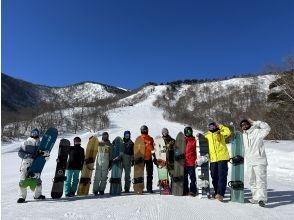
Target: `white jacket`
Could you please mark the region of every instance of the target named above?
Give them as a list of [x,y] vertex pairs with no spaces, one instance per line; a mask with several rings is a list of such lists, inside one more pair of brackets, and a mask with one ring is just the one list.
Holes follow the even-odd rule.
[[268,135],[271,129],[269,125],[267,123],[259,121],[254,121],[251,126],[250,129],[243,131],[243,140],[245,152],[245,157],[248,165],[267,165],[267,159],[263,142],[264,138]]

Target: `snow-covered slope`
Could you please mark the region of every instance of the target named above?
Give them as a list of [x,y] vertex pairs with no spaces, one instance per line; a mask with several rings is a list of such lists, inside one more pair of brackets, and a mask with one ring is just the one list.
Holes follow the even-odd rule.
[[[43,194],[49,198],[43,201],[34,201],[32,197],[32,192],[28,191],[27,204],[16,204],[19,175],[20,160],[17,155],[16,151],[20,143],[16,142],[12,144],[2,146],[2,180],[1,189],[2,219],[135,219],[225,219],[281,219],[292,219],[294,212],[294,194],[293,183],[294,171],[292,159],[294,156],[294,141],[286,141],[276,142],[266,141],[266,146],[269,164],[268,169],[268,189],[269,200],[266,208],[260,208],[259,206],[248,204],[240,204],[229,202],[228,194],[224,203],[211,200],[188,197],[163,196],[159,195],[158,191],[154,194],[137,195],[131,194],[112,197],[107,193],[104,197],[95,197],[92,195],[85,197],[77,197],[68,199],[64,198],[57,200],[49,199],[52,185],[52,179],[54,174],[59,140],[63,138],[68,138],[73,144],[73,138],[77,135],[63,135],[58,137],[58,140],[52,151],[50,159],[45,166],[42,174],[43,186]],[[162,127],[168,127],[173,138],[179,131],[183,131],[184,125],[167,121],[162,116],[162,110],[151,105],[159,93],[160,95],[166,86],[156,86],[147,99],[134,105],[115,109],[110,111],[109,114],[111,125],[107,130],[110,134],[111,141],[117,136],[122,135],[124,130],[131,130],[133,140],[138,135],[142,124],[146,124],[149,128],[151,136],[160,135]],[[92,134],[83,132],[78,134],[82,139],[82,146],[85,147],[88,139]],[[153,189],[159,189],[156,185],[158,178],[154,168]],[[249,198],[249,190],[246,188],[246,197]],[[102,130],[96,135],[101,139]],[[105,191],[109,193],[109,182]],[[248,187],[247,180],[244,187]]]

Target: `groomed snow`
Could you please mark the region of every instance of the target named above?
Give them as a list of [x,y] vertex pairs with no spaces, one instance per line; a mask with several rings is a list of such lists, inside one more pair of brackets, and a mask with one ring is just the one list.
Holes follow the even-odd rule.
[[[107,194],[103,197],[95,197],[92,195],[85,197],[77,197],[68,199],[64,198],[57,200],[50,199],[50,193],[52,185],[52,180],[55,170],[57,153],[59,140],[63,138],[68,138],[73,145],[73,138],[78,135],[61,135],[58,139],[52,151],[50,159],[45,166],[42,174],[43,186],[43,193],[48,199],[44,201],[37,201],[33,200],[33,193],[28,189],[27,204],[16,204],[19,176],[19,168],[21,160],[17,155],[17,150],[19,146],[20,142],[2,146],[2,197],[1,201],[2,207],[2,219],[124,219],[213,219],[280,219],[293,219],[294,211],[294,186],[293,182],[294,174],[293,162],[294,154],[294,141],[281,141],[277,142],[269,141],[265,142],[269,164],[268,169],[268,192],[269,200],[266,208],[261,208],[257,205],[233,203],[229,201],[229,196],[228,194],[224,203],[211,200],[188,197],[160,196],[158,190],[155,194],[135,195],[132,193],[114,197],[109,196],[109,182],[106,189]],[[145,124],[149,127],[150,135],[154,137],[160,135],[162,127],[167,127],[174,138],[178,132],[183,130],[185,126],[180,124],[167,121],[163,119],[161,110],[151,105],[155,99],[165,88],[165,86],[156,86],[147,99],[135,105],[109,111],[110,122],[111,120],[110,128],[106,130],[110,133],[110,139],[112,140],[117,136],[122,135],[124,130],[130,130],[132,133],[132,139],[139,135],[141,125]],[[92,134],[86,132],[82,132],[78,134],[82,139],[82,146],[85,147],[88,139]],[[153,188],[157,191],[157,177],[156,168],[154,172]],[[250,192],[247,188],[245,192],[248,199]],[[249,186],[245,175],[245,187]],[[97,134],[100,140],[102,130]]]

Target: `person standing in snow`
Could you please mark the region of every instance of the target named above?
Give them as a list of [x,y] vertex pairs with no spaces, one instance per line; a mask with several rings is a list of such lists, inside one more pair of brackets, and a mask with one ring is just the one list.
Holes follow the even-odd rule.
[[162,138],[163,138],[166,145],[167,151],[166,155],[167,169],[170,176],[174,175],[173,174],[174,168],[174,151],[175,139],[172,138],[169,134],[169,132],[167,128],[163,128],[162,131]]
[[214,189],[215,193],[213,197],[218,200],[222,202],[225,194],[227,182],[228,168],[228,162],[230,158],[228,149],[226,143],[226,138],[230,137],[231,132],[229,128],[221,124],[217,124],[216,122],[211,122],[208,126],[209,131],[205,134],[205,138],[208,140],[209,148],[210,171],[211,171],[212,182]]
[[264,138],[268,135],[271,129],[267,123],[260,121],[254,121],[250,119],[245,119],[240,122],[240,126],[243,131],[243,140],[245,152],[245,156],[249,181],[250,189],[251,187],[252,197],[249,201],[254,204],[258,204],[262,207],[264,207],[267,200],[267,157],[265,152],[265,148],[263,142]]
[[[197,193],[195,167],[197,158],[196,147],[196,140],[194,136],[193,135],[193,129],[190,127],[185,127],[184,131],[186,144],[185,153],[185,158],[184,177],[184,190],[183,194],[185,195],[189,195],[195,197]],[[189,190],[188,183],[188,174],[190,178],[190,188]]]
[[[38,148],[40,144],[40,140],[39,136],[40,134],[39,129],[36,128],[32,129],[30,137],[25,141],[22,143],[18,152],[19,157],[22,159],[20,170],[21,176],[20,174],[19,191],[19,198],[16,203],[24,203],[27,195],[27,186],[24,186],[24,182],[27,177],[28,173],[28,171],[33,162],[35,158],[39,155]],[[42,196],[42,182],[39,176],[35,179],[37,184],[34,193],[34,199],[42,200],[46,198],[43,194]],[[45,159],[46,160],[50,159],[48,155]]]
[[[157,161],[154,150],[154,139],[150,136],[148,134],[148,128],[146,125],[142,125],[140,129],[141,131],[141,139],[144,141],[145,145],[145,156],[144,160],[145,160],[144,164],[146,165],[147,179],[147,192],[152,193],[153,193],[152,187],[153,175],[153,163],[157,166],[158,166]],[[153,156],[153,161],[152,159]]]
[[126,193],[128,193],[130,189],[131,177],[130,178],[131,168],[132,164],[133,166],[134,152],[134,144],[132,140],[131,139],[131,133],[130,131],[126,131],[125,130],[123,139],[124,145],[124,151],[122,157],[122,172],[124,169],[125,177],[125,182],[124,189]]
[[79,174],[83,167],[84,160],[85,156],[84,150],[81,146],[81,140],[79,137],[75,137],[74,140],[74,146],[71,146],[69,152],[68,158],[66,171],[65,174],[67,178],[65,182],[65,193],[66,197],[72,197],[74,196],[77,189],[78,184],[79,180]]
[[93,190],[93,194],[96,195],[101,194],[99,195],[104,195],[105,188],[107,183],[108,173],[111,168],[112,160],[112,145],[109,139],[109,135],[108,132],[103,132],[102,135],[102,140],[103,141],[99,142],[97,155],[96,162],[96,167],[94,179]]

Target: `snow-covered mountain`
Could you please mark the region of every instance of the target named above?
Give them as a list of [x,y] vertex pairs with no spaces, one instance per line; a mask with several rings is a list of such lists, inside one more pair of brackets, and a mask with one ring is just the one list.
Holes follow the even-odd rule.
[[24,107],[36,107],[40,102],[50,103],[54,102],[72,104],[79,102],[80,103],[90,103],[98,100],[110,98],[114,97],[118,95],[130,93],[128,90],[107,85],[93,82],[84,82],[64,87],[53,87],[38,85],[14,78],[2,73],[1,74],[2,86],[1,90],[2,100],[2,111],[17,111]]
[[[292,219],[294,213],[293,209],[294,199],[293,185],[294,171],[291,160],[294,156],[293,141],[266,141],[265,145],[268,157],[268,201],[266,209],[248,203],[242,204],[234,203],[229,201],[229,188],[223,204],[218,201],[185,196],[181,197],[169,195],[165,196],[159,194],[157,184],[158,178],[155,165],[153,173],[153,187],[156,193],[150,194],[136,195],[132,193],[115,196],[109,196],[110,185],[107,181],[106,195],[96,197],[92,195],[92,188],[90,188],[90,195],[85,197],[63,198],[59,200],[54,200],[49,197],[52,185],[52,180],[55,170],[59,142],[63,137],[68,139],[73,143],[74,136],[80,136],[82,140],[82,147],[86,147],[90,135],[96,135],[100,141],[102,132],[109,132],[111,141],[117,136],[122,136],[125,130],[131,130],[133,141],[139,134],[141,125],[145,124],[149,127],[150,135],[154,137],[161,134],[161,129],[167,126],[172,137],[176,136],[178,132],[183,131],[185,124],[168,121],[163,116],[163,110],[153,105],[154,100],[166,90],[168,86],[148,86],[141,89],[141,94],[145,90],[147,95],[135,104],[123,106],[112,109],[107,112],[110,122],[110,126],[103,130],[93,133],[82,131],[77,134],[60,134],[54,146],[49,160],[46,164],[42,173],[43,193],[48,199],[44,201],[34,201],[32,192],[28,189],[27,204],[16,204],[19,176],[19,167],[21,160],[17,155],[17,151],[20,141],[9,144],[2,145],[2,168],[1,172],[2,186],[2,196],[1,200],[2,210],[2,219],[109,219],[183,219],[236,219],[240,220],[255,219]],[[247,175],[245,173],[245,197],[250,198]],[[132,96],[123,101],[130,102]],[[228,180],[230,180],[230,169]],[[194,133],[198,132],[195,128]]]

